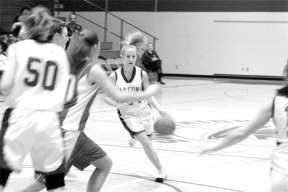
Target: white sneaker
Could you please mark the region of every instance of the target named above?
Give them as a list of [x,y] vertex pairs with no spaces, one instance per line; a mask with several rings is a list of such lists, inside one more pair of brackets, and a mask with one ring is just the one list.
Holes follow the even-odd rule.
[[137,140],[131,137],[130,137],[128,141],[129,146],[131,147],[135,147],[136,145]]
[[166,181],[167,177],[167,176],[165,172],[159,172],[156,178],[155,177],[155,182],[158,182],[163,183],[165,179]]

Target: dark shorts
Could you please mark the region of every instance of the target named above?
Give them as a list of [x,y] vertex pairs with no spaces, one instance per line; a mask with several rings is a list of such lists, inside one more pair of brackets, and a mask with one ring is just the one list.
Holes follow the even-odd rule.
[[106,152],[93,141],[88,137],[87,137],[85,133],[81,132],[75,146],[71,155],[67,161],[67,172],[68,172],[72,165],[82,171],[94,161],[102,158],[106,156],[107,154]]

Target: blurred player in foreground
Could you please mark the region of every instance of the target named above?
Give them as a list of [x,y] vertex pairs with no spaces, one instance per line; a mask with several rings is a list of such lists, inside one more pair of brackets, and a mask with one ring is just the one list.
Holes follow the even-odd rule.
[[[252,134],[257,130],[261,128],[271,119],[272,119],[275,125],[277,132],[276,147],[272,156],[271,165],[271,192],[288,192],[288,127],[287,123],[288,121],[287,111],[288,107],[288,84],[286,86],[278,90],[275,96],[269,101],[260,108],[258,112],[252,120],[246,125],[233,131],[228,135],[220,142],[213,146],[208,146],[200,150],[200,154],[209,153],[217,151],[234,145],[242,141]],[[288,67],[286,66],[284,70],[284,74],[287,81],[288,73]]]
[[20,172],[25,156],[30,153],[34,168],[36,173],[41,173],[45,177],[47,190],[50,191],[64,191],[64,154],[63,141],[61,133],[59,114],[63,109],[65,104],[72,96],[74,91],[68,88],[71,82],[70,69],[70,65],[64,49],[50,42],[55,34],[55,29],[61,22],[50,15],[48,10],[43,7],[36,7],[25,21],[23,26],[25,29],[24,40],[9,46],[8,51],[8,62],[7,67],[2,79],[0,87],[1,93],[7,96],[5,102],[9,107],[5,112],[2,122],[0,144],[0,186],[0,191],[4,188],[12,171],[16,171]]

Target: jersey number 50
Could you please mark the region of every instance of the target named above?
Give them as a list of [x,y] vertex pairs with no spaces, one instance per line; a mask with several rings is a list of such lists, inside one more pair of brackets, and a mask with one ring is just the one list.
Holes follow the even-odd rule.
[[[57,73],[58,67],[57,69],[57,64],[53,61],[47,61],[44,63],[42,63],[40,59],[36,58],[29,58],[27,68],[30,74],[34,75],[33,76],[32,78],[25,78],[24,81],[26,85],[31,86],[33,87],[37,85],[39,78],[39,67],[36,66],[39,65],[45,65],[44,74],[43,80],[42,87],[47,90],[54,90],[55,86],[56,79]],[[48,73],[51,73],[52,81],[48,82]]]

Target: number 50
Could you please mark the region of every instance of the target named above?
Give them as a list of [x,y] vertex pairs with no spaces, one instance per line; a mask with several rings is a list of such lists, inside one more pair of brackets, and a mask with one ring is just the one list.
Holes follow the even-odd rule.
[[[44,63],[45,65],[45,67],[43,81],[42,85],[44,89],[49,90],[54,90],[56,81],[58,68],[56,63],[53,61],[47,61]],[[33,65],[31,64],[41,65],[43,64],[39,58],[29,58],[27,68],[28,72],[33,75],[33,77],[32,79],[26,78],[24,80],[25,84],[33,87],[37,85],[39,78],[39,71],[36,70],[38,69],[33,68]],[[53,74],[51,74],[52,78],[52,81],[49,85],[48,78],[48,74],[49,72]]]

